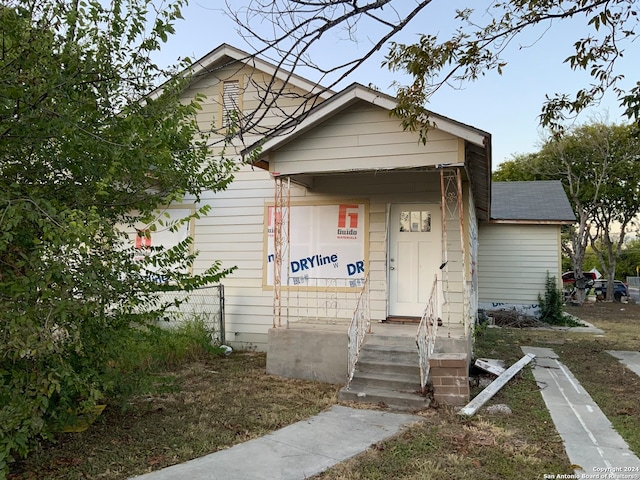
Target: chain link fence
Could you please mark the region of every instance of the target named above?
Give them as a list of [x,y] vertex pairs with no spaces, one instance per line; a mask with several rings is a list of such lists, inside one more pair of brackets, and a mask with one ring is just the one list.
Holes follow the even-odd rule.
[[162,293],[159,298],[162,303],[173,303],[165,311],[161,326],[169,328],[180,325],[187,321],[196,320],[202,321],[209,332],[213,342],[221,345],[225,343],[224,285],[220,284],[214,286],[204,287],[188,292],[182,291]]
[[636,303],[640,303],[640,277],[626,277],[626,281],[628,288],[629,293],[629,297]]

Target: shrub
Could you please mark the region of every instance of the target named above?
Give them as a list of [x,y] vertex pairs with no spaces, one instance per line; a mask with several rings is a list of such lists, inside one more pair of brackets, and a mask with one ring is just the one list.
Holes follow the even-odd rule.
[[563,310],[562,292],[557,286],[556,278],[547,272],[546,276],[544,298],[539,293],[538,298],[540,313],[540,320],[553,325],[562,325],[566,324],[566,319]]

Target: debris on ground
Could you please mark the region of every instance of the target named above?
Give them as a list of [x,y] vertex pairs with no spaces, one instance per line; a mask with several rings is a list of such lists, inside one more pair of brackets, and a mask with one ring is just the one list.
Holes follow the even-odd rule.
[[523,313],[514,309],[500,309],[498,310],[491,310],[486,312],[488,316],[493,319],[492,325],[503,327],[521,328],[542,327],[548,327],[549,325],[536,318],[535,316]]
[[480,407],[481,407],[501,389],[510,379],[535,358],[535,354],[527,354],[506,370],[499,376],[487,387],[462,409],[457,413],[467,416],[473,416]]
[[475,366],[485,371],[493,374],[497,376],[501,375],[505,370],[504,361],[496,359],[492,359],[478,358],[474,363]]
[[495,404],[493,405],[487,406],[485,410],[487,414],[506,415],[511,415],[512,411],[508,405],[504,404]]

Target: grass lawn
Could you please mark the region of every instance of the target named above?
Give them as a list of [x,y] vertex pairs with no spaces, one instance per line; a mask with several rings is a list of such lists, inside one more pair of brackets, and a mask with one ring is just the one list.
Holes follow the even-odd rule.
[[[133,397],[111,400],[101,417],[86,432],[59,435],[55,444],[45,444],[28,458],[13,465],[9,479],[122,479],[193,458],[251,439],[317,413],[336,402],[337,386],[318,383],[283,379],[265,375],[265,354],[234,352],[230,357],[204,356],[168,370],[157,371],[137,388],[132,384]],[[488,404],[505,403],[513,410],[512,416],[488,415],[483,408],[471,419],[462,418],[448,407],[436,407],[420,412],[425,423],[410,428],[391,440],[375,445],[366,452],[315,477],[319,479],[535,479],[547,474],[571,474],[572,469],[529,368],[524,368]],[[489,329],[482,331],[476,343],[476,356],[504,359],[508,366],[522,357],[521,345],[552,347],[595,400],[636,453],[640,455],[640,379],[608,354],[605,350],[638,350],[640,343],[640,305],[600,304],[567,308],[568,312],[603,329],[605,336],[567,331],[512,329]]]

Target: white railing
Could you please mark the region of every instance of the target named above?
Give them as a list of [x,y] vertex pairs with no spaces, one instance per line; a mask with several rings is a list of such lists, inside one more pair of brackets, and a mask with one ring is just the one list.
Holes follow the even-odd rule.
[[286,300],[287,323],[292,322],[308,323],[313,322],[325,324],[346,324],[351,320],[353,313],[353,307],[358,301],[366,281],[365,279],[343,278],[318,278],[306,276],[288,277]]
[[433,353],[436,339],[438,324],[441,320],[438,315],[438,302],[437,275],[434,280],[430,296],[421,319],[416,338],[418,348],[421,383],[421,390],[424,394],[430,370],[429,360]]
[[348,377],[346,385],[348,389],[353,377],[355,368],[364,339],[366,333],[371,333],[371,328],[369,298],[369,277],[367,274],[356,305],[348,331]]

